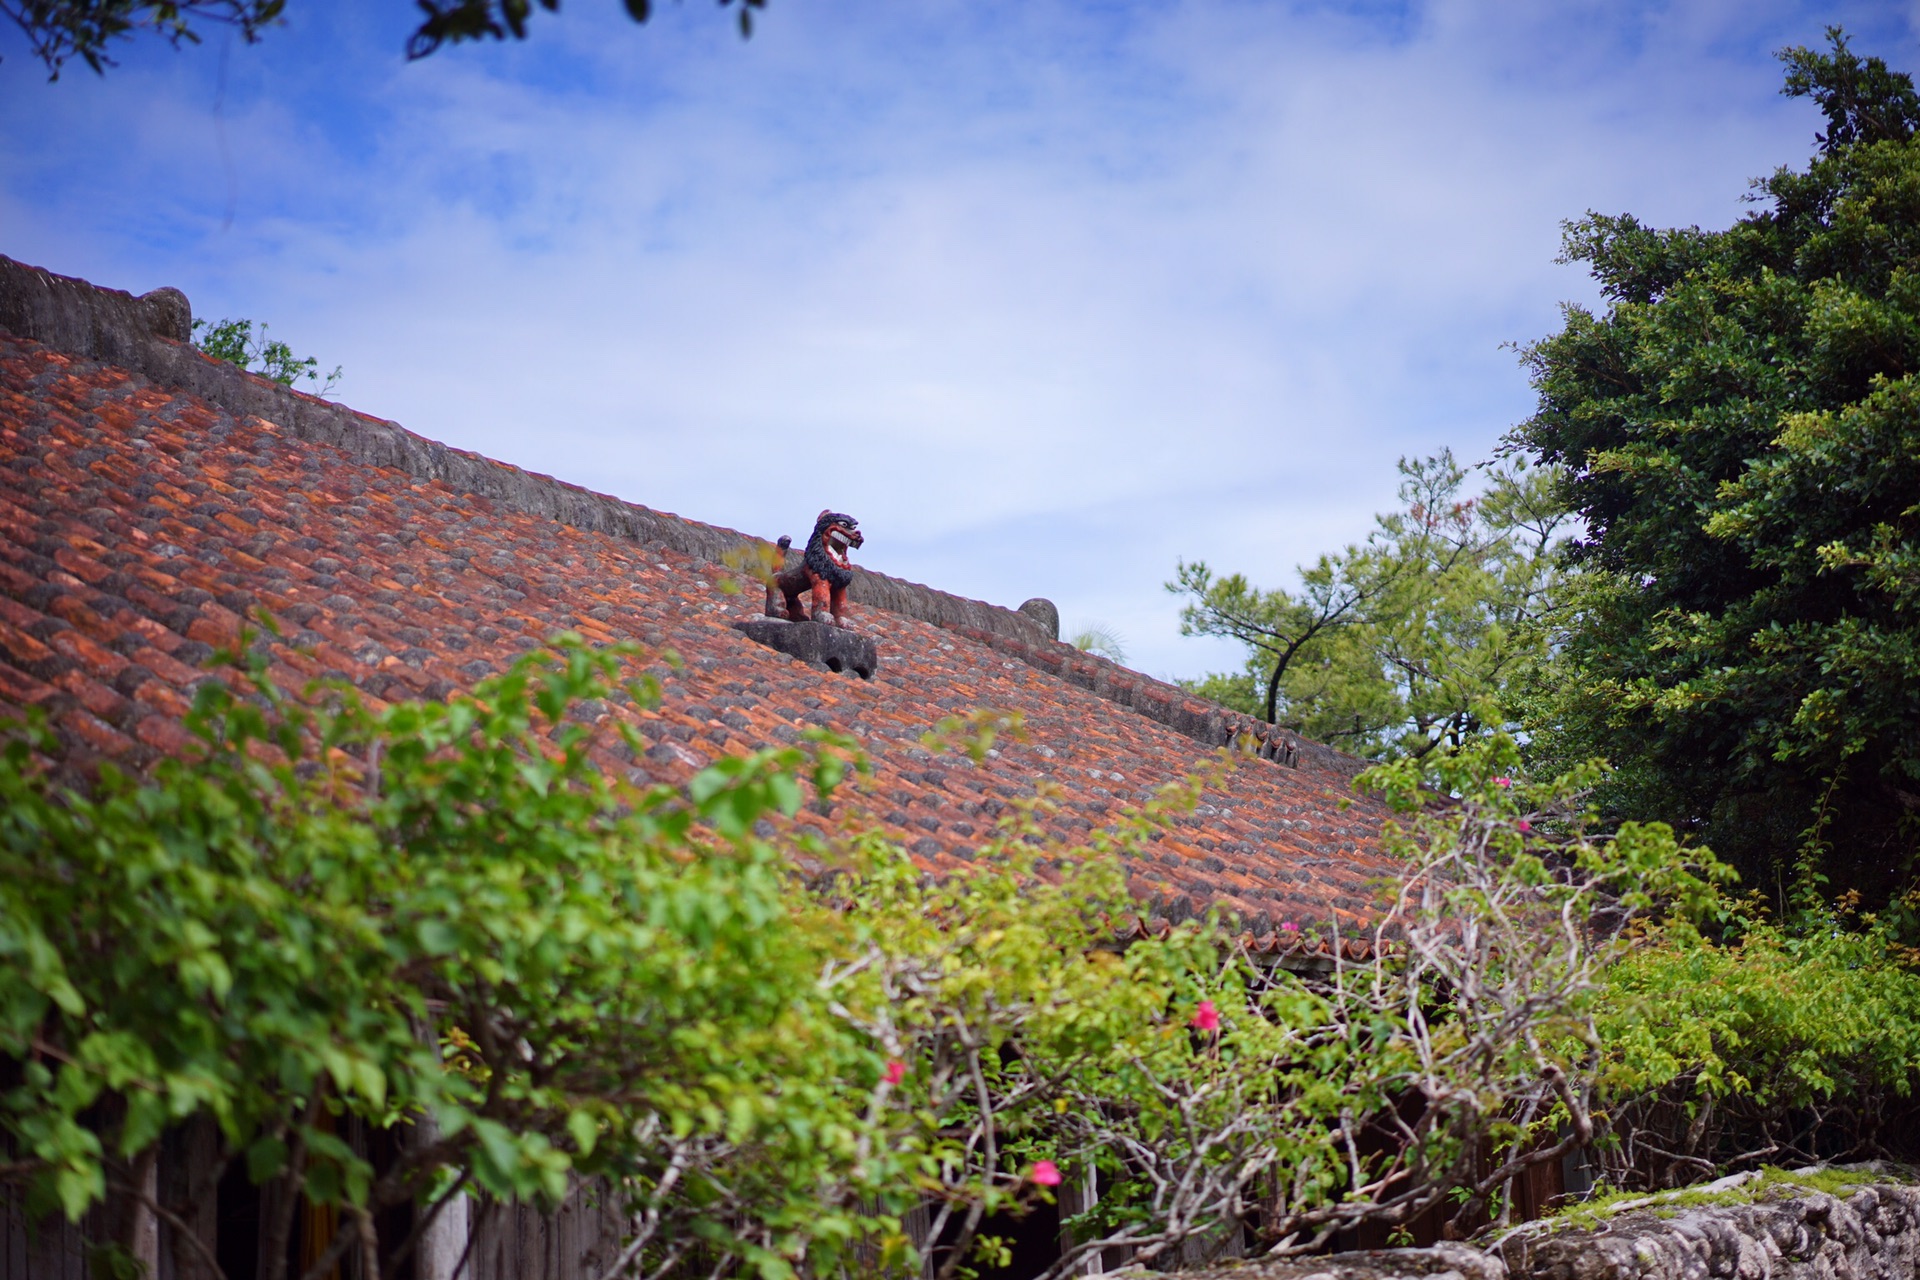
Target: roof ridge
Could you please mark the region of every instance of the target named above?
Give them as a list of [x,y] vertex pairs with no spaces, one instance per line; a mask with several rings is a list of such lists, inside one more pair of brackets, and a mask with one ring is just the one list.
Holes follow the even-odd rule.
[[1264,744],[1260,754],[1283,765],[1329,770],[1349,781],[1373,762],[1305,738],[1296,733],[1210,701],[1172,683],[1162,681],[1066,643],[1053,641],[1037,645],[1022,639],[962,626],[949,628],[978,643],[1016,657],[1031,666],[1127,708],[1206,745],[1223,748],[1242,740],[1251,749]]

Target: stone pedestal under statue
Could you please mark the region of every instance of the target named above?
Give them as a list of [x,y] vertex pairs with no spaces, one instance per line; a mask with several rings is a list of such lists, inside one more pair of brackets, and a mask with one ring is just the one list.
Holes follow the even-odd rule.
[[809,621],[793,622],[771,617],[735,621],[732,625],[756,642],[825,670],[855,674],[866,680],[872,680],[879,666],[877,646],[871,637],[841,627]]

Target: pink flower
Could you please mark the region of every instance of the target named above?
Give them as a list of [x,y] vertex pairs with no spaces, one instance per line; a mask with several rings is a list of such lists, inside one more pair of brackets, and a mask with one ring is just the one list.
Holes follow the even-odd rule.
[[896,1060],[889,1060],[886,1066],[883,1078],[884,1082],[889,1085],[899,1085],[906,1075],[906,1063]]
[[1292,933],[1298,933],[1301,927],[1295,922],[1290,919],[1281,923],[1279,927],[1283,932]]
[[1528,833],[1532,830],[1530,822],[1524,819],[1516,820],[1515,828],[1523,834]]
[[1054,1187],[1060,1185],[1063,1179],[1057,1165],[1052,1161],[1043,1159],[1035,1162],[1028,1175],[1031,1182],[1044,1187]]
[[1513,780],[1507,776],[1498,776],[1492,779],[1494,785],[1503,788],[1510,788],[1513,784]]
[[1204,1000],[1198,1003],[1197,1012],[1189,1024],[1194,1028],[1209,1032],[1217,1030],[1220,1024],[1219,1015],[1213,1002],[1209,1000]]

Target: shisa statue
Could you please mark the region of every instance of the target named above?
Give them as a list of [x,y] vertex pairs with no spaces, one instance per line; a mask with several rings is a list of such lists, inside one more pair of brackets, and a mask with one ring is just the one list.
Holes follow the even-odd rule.
[[[864,539],[853,516],[829,511],[820,512],[799,564],[773,573],[767,585],[765,612],[769,616],[795,622],[814,621],[851,629],[844,616],[847,589],[854,578],[847,551],[863,546]],[[791,547],[792,538],[782,535],[776,543],[783,555]],[[811,593],[811,613],[802,604],[802,593]]]

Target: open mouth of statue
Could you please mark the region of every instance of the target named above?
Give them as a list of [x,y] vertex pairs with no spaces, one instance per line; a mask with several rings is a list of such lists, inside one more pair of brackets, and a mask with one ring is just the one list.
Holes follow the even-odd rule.
[[835,527],[828,531],[825,538],[825,549],[830,560],[837,566],[844,569],[852,569],[846,553],[851,548],[859,548],[865,540],[859,531]]

